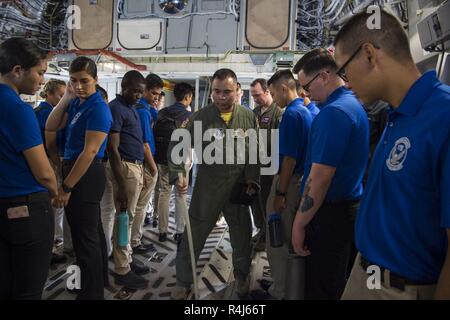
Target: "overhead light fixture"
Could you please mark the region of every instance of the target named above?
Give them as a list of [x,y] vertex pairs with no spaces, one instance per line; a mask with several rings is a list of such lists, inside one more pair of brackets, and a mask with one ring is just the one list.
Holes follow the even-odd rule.
[[186,6],[188,4],[188,0],[160,0],[159,3],[160,8],[166,13],[171,14],[176,14],[183,10]]

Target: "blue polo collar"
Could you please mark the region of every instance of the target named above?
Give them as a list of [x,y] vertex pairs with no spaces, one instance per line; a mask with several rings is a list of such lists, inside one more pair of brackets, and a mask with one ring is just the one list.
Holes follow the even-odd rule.
[[330,104],[335,101],[343,95],[344,94],[352,92],[344,86],[341,86],[331,93],[330,95],[324,103],[320,104],[321,107],[324,107]]
[[291,101],[286,107],[287,108],[294,106],[299,105],[299,104],[304,106],[304,99],[299,97],[300,98],[297,98]]
[[123,96],[119,94],[116,94],[116,97],[119,102],[123,105],[129,108],[133,108],[135,105],[130,105],[128,104]]
[[440,83],[437,78],[436,72],[432,70],[425,73],[417,80],[409,90],[407,94],[397,109],[393,110],[394,113],[398,113],[410,116],[414,116],[420,109],[431,94],[434,87],[438,86]]
[[91,103],[100,99],[102,100],[100,101],[104,101],[99,91],[97,91],[97,92],[88,97],[83,103],[79,103],[81,102],[79,98],[78,97],[75,101],[74,99],[75,107],[76,109],[80,109],[86,106],[91,106]]
[[42,110],[43,108],[48,109],[53,109],[53,106],[46,101],[42,101],[39,105],[39,106]]
[[148,109],[151,108],[150,104],[143,98],[141,98],[138,103],[144,106],[144,107]]

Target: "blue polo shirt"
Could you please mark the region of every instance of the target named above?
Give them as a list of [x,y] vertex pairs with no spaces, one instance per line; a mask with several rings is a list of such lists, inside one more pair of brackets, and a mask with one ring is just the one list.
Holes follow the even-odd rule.
[[120,133],[120,138],[119,153],[123,159],[135,161],[135,160],[144,161],[143,132],[141,126],[141,121],[135,106],[128,105],[124,98],[120,95],[117,95],[116,99],[115,99],[109,103],[113,119],[113,124],[111,130],[114,133]]
[[[77,159],[81,152],[84,151],[86,131],[95,131],[109,133],[112,123],[111,113],[108,106],[104,101],[100,93],[97,92],[81,103],[79,98],[75,99],[71,102],[67,111],[68,117],[66,128],[66,142],[64,156],[64,160],[73,160]],[[104,159],[107,140],[106,138],[95,157]]]
[[310,112],[312,116],[313,120],[314,120],[315,117],[319,114],[320,110],[316,105],[315,103],[311,101],[310,104],[308,104],[307,108]]
[[45,192],[48,190],[36,181],[23,154],[24,151],[37,146],[43,143],[38,123],[32,107],[28,104],[24,103],[12,88],[4,84],[0,84],[0,198],[8,198],[20,196],[38,192]]
[[155,108],[151,106],[147,103],[148,107],[149,105],[151,116],[152,114],[152,127],[155,124],[158,117],[158,110]]
[[446,256],[447,244],[446,230],[450,227],[450,87],[439,82],[434,71],[429,71],[415,82],[398,108],[390,112],[387,126],[374,154],[366,189],[356,221],[356,244],[358,249],[366,259],[408,279],[419,282],[436,282],[438,278]]
[[280,171],[282,165],[284,156],[288,156],[297,160],[293,173],[302,175],[303,173],[309,132],[311,127],[312,117],[310,113],[304,105],[304,102],[302,98],[297,98],[290,102],[286,108],[285,108],[279,128],[279,143],[280,165]]
[[[368,160],[369,148],[369,124],[367,115],[362,106],[352,92],[344,87],[340,87],[334,91],[322,105],[321,111],[316,117],[312,125],[308,145],[304,177],[308,177],[313,163],[321,164],[337,168],[326,196],[326,201],[356,200],[361,198],[363,190],[362,182]],[[307,179],[303,179],[301,190],[303,195],[304,186]]]
[[[47,102],[43,101],[36,109],[34,109],[36,117],[37,117],[39,125],[41,131],[42,139],[44,142],[44,146],[46,145],[45,136],[45,126],[48,118],[50,114],[54,107]],[[63,129],[57,132],[56,140],[59,155],[62,156],[64,155],[65,141],[65,130]]]
[[156,149],[152,126],[153,120],[151,112],[152,107],[148,103],[145,99],[142,98],[136,108],[138,112],[140,118],[142,131],[143,131],[143,139],[144,143],[148,143],[150,147],[152,153],[154,156]]

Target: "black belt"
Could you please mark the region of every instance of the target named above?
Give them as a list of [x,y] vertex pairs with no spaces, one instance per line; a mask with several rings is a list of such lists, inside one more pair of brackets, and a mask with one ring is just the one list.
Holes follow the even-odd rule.
[[142,165],[143,163],[143,161],[142,160],[130,159],[122,158],[121,160],[125,162],[126,162],[138,165]]
[[356,200],[326,200],[324,203],[328,205],[351,205],[358,204],[360,201],[360,199]]
[[432,285],[436,283],[426,283],[414,281],[408,279],[398,275],[382,267],[368,261],[364,258],[361,255],[360,263],[361,267],[366,271],[367,270],[369,266],[375,265],[379,267],[381,272],[381,280],[384,284],[385,282],[385,271],[388,271],[389,279],[390,286],[394,288],[398,289],[402,291],[405,291],[405,286],[408,285],[420,286],[421,285]]
[[0,198],[0,205],[5,205],[16,203],[30,203],[35,202],[46,201],[50,199],[50,197],[48,192],[37,192],[39,193],[34,193],[26,195],[8,198]]
[[[77,160],[78,159],[73,159],[69,160],[64,160],[63,159],[62,164],[67,166],[74,165]],[[99,158],[94,158],[92,162],[92,164],[96,164],[105,163],[106,161],[105,159]]]

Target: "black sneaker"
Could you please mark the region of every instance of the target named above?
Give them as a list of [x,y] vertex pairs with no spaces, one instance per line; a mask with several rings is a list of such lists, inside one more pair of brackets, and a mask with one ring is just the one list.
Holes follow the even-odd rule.
[[78,295],[80,292],[81,294],[81,289],[70,289],[66,288],[66,291],[71,294]]
[[52,253],[51,262],[51,264],[56,264],[65,263],[67,261],[67,257],[63,254]]
[[154,229],[155,228],[158,226],[158,223],[156,219],[153,219],[152,225]]
[[263,290],[267,291],[273,283],[272,281],[265,279],[258,279],[257,282],[259,282],[260,285]]
[[159,236],[159,242],[165,242],[167,239],[167,233],[160,233]]
[[155,246],[152,244],[141,244],[138,246],[133,248],[133,254],[144,254],[150,251],[155,251]]
[[180,243],[183,235],[183,233],[176,233],[174,236],[174,241],[178,244]]
[[125,275],[120,275],[116,274],[114,275],[115,281],[116,284],[119,285],[127,287],[127,288],[136,290],[143,289],[147,288],[149,281],[138,275],[136,275],[132,270]]
[[257,290],[253,290],[249,293],[249,297],[252,299],[250,300],[276,300],[276,298],[269,294],[267,291],[259,289],[255,289]]
[[141,263],[134,260],[130,263],[130,267],[133,272],[138,275],[141,275],[146,274],[150,271],[149,267]]

